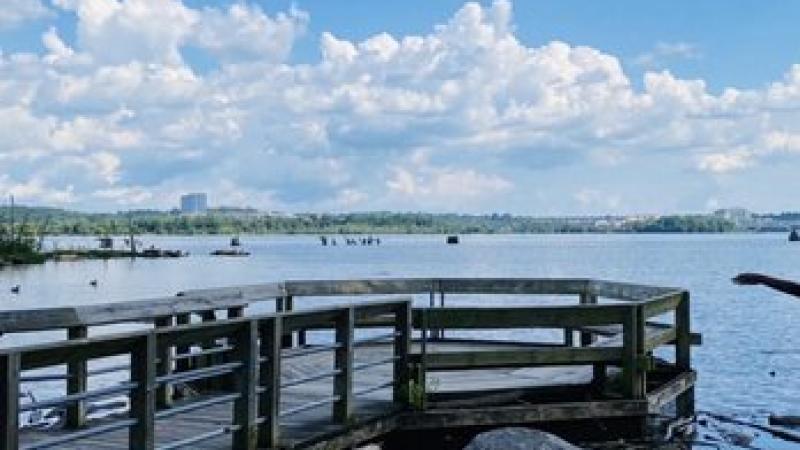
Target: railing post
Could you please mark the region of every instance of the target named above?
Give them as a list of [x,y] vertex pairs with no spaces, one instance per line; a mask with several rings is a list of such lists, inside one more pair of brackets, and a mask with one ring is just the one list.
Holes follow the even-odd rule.
[[335,324],[335,337],[340,346],[335,351],[335,369],[340,371],[334,378],[334,387],[333,394],[339,398],[333,405],[333,418],[336,423],[347,423],[351,416],[353,411],[353,352],[354,326],[355,320],[353,307],[343,308]]
[[[191,367],[191,362],[192,362],[190,358],[181,358],[176,362],[175,366],[175,370],[179,372],[189,370]],[[191,324],[191,313],[181,313],[176,316],[176,321],[178,326]],[[190,346],[185,344],[176,346],[175,350],[176,354],[181,355],[188,354],[190,350]]]
[[642,361],[641,354],[643,347],[643,342],[640,330],[641,308],[639,304],[631,304],[627,310],[623,324],[623,381],[625,394],[632,399],[640,399],[644,397],[644,375],[640,365]]
[[[69,362],[67,365],[67,378],[66,387],[68,395],[78,394],[86,391],[88,380],[88,362],[84,359],[82,360]],[[66,406],[66,426],[69,428],[79,428],[84,426],[86,421],[86,402],[82,400]],[[85,339],[88,335],[88,328],[85,326],[75,326],[67,329],[67,336],[69,340]]]
[[[593,374],[592,383],[596,386],[602,386],[606,379],[607,375],[607,369],[605,364],[599,363],[595,363],[593,366]],[[596,341],[596,337],[593,333],[586,331],[580,331],[580,347],[590,347]],[[598,304],[598,298],[596,294],[587,292],[582,292],[579,300],[580,304]]]
[[[276,312],[291,312],[293,309],[293,298],[289,296],[277,298],[276,307]],[[291,348],[293,345],[293,333],[289,333],[289,334],[282,337],[282,344],[283,348]]]
[[409,356],[411,344],[411,329],[412,325],[411,308],[411,300],[400,305],[395,312],[395,321],[394,356],[397,358],[394,363],[393,374],[393,402],[396,404],[408,405],[410,399],[409,384],[410,379],[409,374]]
[[19,390],[20,368],[20,357],[19,353],[5,353],[0,355],[0,450],[18,450],[19,409]]
[[[218,364],[220,360],[219,355],[211,354],[199,358],[197,362],[199,367],[209,367]],[[201,380],[197,383],[202,389],[207,390],[217,389],[221,387],[219,380],[215,378]],[[216,321],[216,310],[207,310],[200,313],[202,323],[212,322]],[[217,346],[217,343],[215,339],[204,340],[201,346],[202,350],[207,350]]]
[[277,448],[279,439],[279,419],[281,362],[281,341],[282,331],[280,315],[260,320],[260,354],[261,362],[259,374],[259,385],[264,389],[259,398],[258,405],[260,418],[264,421],[259,428],[259,447],[266,448]]
[[[691,370],[691,343],[690,296],[689,292],[683,292],[681,300],[675,312],[676,341],[676,367],[682,371],[687,371]],[[691,417],[695,415],[694,394],[693,386],[678,396],[676,403],[677,412],[679,417]]]
[[234,401],[233,423],[239,427],[233,434],[232,448],[252,450],[256,449],[257,443],[257,401],[256,388],[258,380],[258,368],[259,354],[257,321],[252,320],[242,323],[241,329],[237,331],[233,339],[234,349],[234,360],[243,363],[236,373],[235,378],[236,390],[240,396]]
[[[173,362],[172,358],[173,354],[171,347],[159,344],[157,347],[157,354],[158,362],[156,368],[157,377],[171,374],[173,370]],[[172,395],[173,389],[172,385],[167,382],[157,387],[156,396],[156,402],[157,408],[169,408],[172,404]],[[154,323],[156,328],[171,327],[173,324],[173,316],[163,316],[155,319]]]
[[136,423],[129,428],[129,448],[133,450],[150,450],[154,448],[155,397],[156,349],[156,336],[152,331],[141,337],[131,350],[131,381],[137,384],[130,394],[130,417],[136,419]]

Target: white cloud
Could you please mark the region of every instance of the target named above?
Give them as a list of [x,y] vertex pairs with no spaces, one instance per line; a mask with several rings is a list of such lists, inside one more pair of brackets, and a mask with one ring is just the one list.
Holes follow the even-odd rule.
[[650,68],[661,66],[666,63],[673,60],[680,59],[696,60],[702,58],[702,53],[696,45],[685,42],[659,42],[649,51],[639,54],[633,58],[634,64]]
[[[515,35],[511,2],[499,0],[486,7],[469,2],[426,34],[403,36],[381,33],[352,43],[328,31],[320,33],[320,61],[293,65],[288,55],[313,18],[296,9],[271,15],[248,3],[193,8],[178,0],[53,0],[53,5],[75,14],[77,37],[73,43],[64,29],[50,28],[42,35],[43,53],[0,55],[0,173],[3,189],[24,193],[28,199],[72,201],[79,205],[170,205],[182,190],[207,190],[226,202],[287,209],[342,208],[484,210],[498,208],[528,212],[537,205],[563,201],[563,208],[581,211],[635,207],[634,181],[622,180],[614,170],[677,172],[687,180],[716,180],[715,173],[739,174],[761,169],[784,157],[796,164],[800,154],[800,65],[790,68],[784,78],[755,90],[726,89],[713,94],[704,80],[685,80],[663,70],[646,72],[642,89],[635,88],[617,57],[593,48],[556,41],[539,45],[524,44]],[[661,43],[651,52],[659,58],[699,58],[698,48],[686,43]],[[207,51],[215,64],[208,70],[194,70],[184,51],[192,46]],[[576,194],[568,176],[591,177]],[[701,204],[714,193],[704,191],[696,196]]]
[[9,28],[14,27],[26,21],[31,20],[43,19],[51,16],[52,12],[44,4],[41,0],[3,0],[0,10],[0,28]]

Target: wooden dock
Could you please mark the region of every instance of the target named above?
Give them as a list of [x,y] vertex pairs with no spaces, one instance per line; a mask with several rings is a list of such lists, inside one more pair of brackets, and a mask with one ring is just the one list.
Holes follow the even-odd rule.
[[[66,329],[68,340],[0,350],[0,449],[37,448],[209,448],[343,448],[404,433],[512,425],[528,425],[623,419],[637,425],[675,401],[680,418],[692,415],[695,374],[690,365],[690,347],[700,339],[690,332],[689,295],[685,290],[589,280],[545,279],[396,279],[388,280],[299,281],[186,292],[170,298],[68,308],[0,312],[0,330],[4,333]],[[523,304],[470,307],[445,307],[445,297],[453,294],[526,296]],[[19,425],[20,412],[65,409],[65,425],[54,430]],[[560,341],[533,339],[500,340],[473,335],[498,329],[510,332],[539,329],[560,330]],[[61,397],[31,401],[20,399],[21,388],[51,380],[64,380],[66,389]],[[154,325],[140,331],[88,337],[89,327],[125,322],[146,322]],[[101,399],[126,399],[126,409],[102,418],[87,419],[87,406]],[[311,309],[293,308],[309,297],[348,303]],[[538,295],[575,297],[574,305],[537,305]],[[675,346],[675,359],[670,362],[655,358],[652,351],[663,346]],[[119,371],[118,382],[97,387],[91,379]],[[247,314],[259,301],[274,305],[274,313]]]

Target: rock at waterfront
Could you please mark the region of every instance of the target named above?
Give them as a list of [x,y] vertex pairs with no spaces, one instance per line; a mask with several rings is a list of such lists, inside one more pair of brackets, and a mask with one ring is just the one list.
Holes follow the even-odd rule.
[[579,448],[569,443],[554,435],[538,430],[518,427],[498,429],[482,433],[476,436],[463,450],[579,450]]

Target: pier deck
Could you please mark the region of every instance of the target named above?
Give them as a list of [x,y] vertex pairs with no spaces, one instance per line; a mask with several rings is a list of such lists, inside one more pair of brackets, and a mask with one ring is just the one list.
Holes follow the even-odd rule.
[[[694,373],[689,365],[689,347],[700,339],[689,331],[688,294],[683,290],[581,280],[361,280],[300,282],[188,293],[171,302],[150,302],[146,315],[139,309],[140,302],[34,314],[0,312],[0,330],[11,332],[65,327],[73,331],[67,341],[0,350],[0,406],[6,414],[0,424],[0,449],[35,448],[219,448],[342,448],[410,430],[432,430],[628,418],[633,424],[676,400],[680,417],[693,414]],[[578,295],[577,306],[444,307],[444,292],[490,295]],[[412,298],[393,298],[311,310],[291,310],[298,296],[337,296],[413,294],[429,286],[429,305],[412,308]],[[66,427],[55,429],[18,428],[19,412],[66,407]],[[65,397],[28,402],[17,400],[21,386],[58,378],[67,380]],[[88,338],[74,327],[153,319],[155,329]],[[476,333],[501,329],[559,331],[564,341],[522,339],[503,341],[471,337]],[[121,398],[129,401],[126,411],[87,421],[86,406],[93,401]],[[275,300],[275,313],[246,316],[244,306],[268,298]],[[88,378],[114,370],[121,371],[117,385],[89,386]],[[655,358],[653,350],[666,344],[676,347],[674,363]],[[185,399],[175,394],[187,385],[200,392]],[[186,315],[195,313],[203,322],[191,324]],[[624,300],[601,305],[597,297]],[[94,365],[108,357],[116,358],[115,364]],[[224,321],[212,312],[227,311]]]

